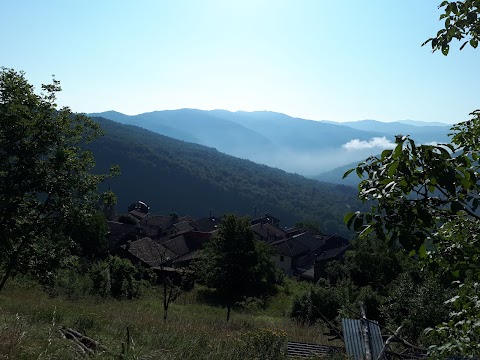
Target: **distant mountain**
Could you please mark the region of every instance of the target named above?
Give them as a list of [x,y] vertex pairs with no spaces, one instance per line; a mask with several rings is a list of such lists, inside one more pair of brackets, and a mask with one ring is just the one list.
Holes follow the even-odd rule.
[[341,166],[323,173],[317,175],[310,178],[312,178],[324,182],[335,183],[353,187],[356,189],[360,181],[360,179],[354,171],[345,178],[342,176],[349,170],[357,167],[359,161],[345,165]]
[[109,181],[105,185],[113,190],[119,198],[118,211],[125,212],[129,204],[139,200],[146,201],[154,213],[168,213],[174,211],[181,215],[190,215],[196,217],[208,216],[211,208],[216,216],[228,212],[253,216],[256,210],[258,214],[269,212],[282,220],[283,226],[288,226],[299,220],[309,219],[319,223],[325,232],[349,235],[342,221],[344,213],[362,207],[356,199],[356,190],[349,187],[333,184],[323,183],[297,175],[223,154],[212,148],[177,140],[134,126],[124,125],[105,119],[97,117],[93,119],[100,124],[106,135],[91,144],[90,149],[94,152],[98,172],[105,172],[111,164],[120,164],[122,175]]
[[87,115],[94,117],[101,117],[118,122],[122,124],[127,124],[136,125],[144,128],[150,130],[154,131],[163,135],[191,142],[198,143],[201,141],[196,136],[189,131],[184,131],[176,126],[170,126],[162,122],[157,121],[153,120],[147,115],[143,121],[139,121],[137,116],[131,116],[127,115],[114,111],[108,111],[101,113],[92,113]]
[[449,124],[440,122],[429,122],[425,121],[407,120],[399,120],[397,122],[409,125],[424,127],[432,126],[449,127],[453,126],[453,124]]
[[376,129],[377,131],[391,135],[396,135],[400,134],[405,135],[410,135],[411,138],[421,143],[438,142],[444,142],[448,141],[448,134],[449,126],[445,124],[442,126],[435,126],[431,125],[425,126],[419,126],[419,122],[412,122],[418,125],[409,124],[402,122],[382,122],[374,120],[361,120],[363,121],[347,122],[341,123],[344,125],[359,130]]
[[[401,123],[383,123],[372,120],[344,123],[338,123],[300,119],[278,113],[265,111],[251,112],[218,110],[206,111],[191,109],[158,111],[131,116],[112,111],[89,115],[104,117],[125,124],[136,125],[169,137],[212,147],[224,153],[288,171],[308,176],[313,176],[351,162],[362,160],[392,144],[395,135],[400,134],[409,135],[420,142],[442,142],[447,139],[448,127],[432,126],[424,127]],[[383,140],[372,142],[376,137]]]

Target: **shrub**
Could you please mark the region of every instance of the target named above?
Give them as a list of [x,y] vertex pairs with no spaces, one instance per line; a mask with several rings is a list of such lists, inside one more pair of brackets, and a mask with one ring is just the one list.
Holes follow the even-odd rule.
[[51,295],[63,295],[70,299],[77,299],[80,297],[93,292],[93,284],[92,280],[88,275],[88,265],[82,262],[80,258],[76,256],[71,256],[66,258],[61,269],[57,271],[53,287],[49,289],[47,289]]
[[142,287],[154,281],[154,275],[150,272],[134,266],[129,260],[120,258],[115,256],[109,256],[106,260],[100,261],[94,264],[90,272],[90,275],[93,281],[95,292],[103,297],[111,296],[118,299],[129,299],[138,298]]
[[335,288],[324,286],[326,287],[318,286],[312,286],[312,287],[294,298],[290,314],[292,318],[303,324],[313,324],[320,318],[324,317],[329,320],[335,319],[341,306],[338,295]]

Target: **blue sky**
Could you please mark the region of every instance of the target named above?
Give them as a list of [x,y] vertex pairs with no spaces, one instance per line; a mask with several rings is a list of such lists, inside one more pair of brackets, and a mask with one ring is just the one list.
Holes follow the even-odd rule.
[[342,121],[373,119],[384,121],[407,119],[453,123],[467,119],[469,112],[479,107],[478,52],[468,47],[461,51],[455,50],[447,57],[419,45],[440,28],[438,5],[441,1],[421,0],[386,1],[366,0],[325,1],[321,0],[101,0],[68,1],[62,0],[36,1],[15,0],[0,2],[2,43],[0,47],[0,65],[25,71],[28,79],[37,86],[50,81],[52,73],[61,81],[63,90],[59,98],[59,105],[68,105],[76,112],[95,112],[113,110],[133,114],[156,110],[184,108],[243,110],[270,110],[308,119]]

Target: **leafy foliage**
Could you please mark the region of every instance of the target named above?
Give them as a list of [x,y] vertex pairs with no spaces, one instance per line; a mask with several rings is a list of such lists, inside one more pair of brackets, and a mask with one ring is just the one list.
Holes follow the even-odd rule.
[[450,314],[450,320],[437,327],[436,333],[442,335],[444,341],[430,349],[434,352],[443,354],[448,353],[478,354],[479,349],[475,344],[480,343],[480,333],[475,325],[479,320],[476,304],[478,283],[480,276],[478,241],[480,192],[479,174],[480,142],[480,111],[474,111],[471,120],[453,126],[450,144],[417,146],[413,140],[403,136],[397,136],[395,150],[385,150],[379,157],[372,157],[345,174],[355,171],[362,180],[359,185],[359,197],[364,201],[372,202],[371,212],[362,213],[350,213],[345,216],[345,222],[356,230],[361,240],[373,236],[393,246],[399,246],[419,256],[431,270],[447,277],[454,276],[460,284],[457,294],[447,303],[460,310]]
[[0,72],[0,237],[0,267],[2,274],[0,285],[0,291],[9,277],[16,272],[31,273],[43,281],[48,281],[54,268],[59,265],[60,259],[67,254],[71,246],[71,240],[65,230],[68,223],[79,216],[87,219],[94,214],[99,201],[97,185],[106,179],[107,175],[96,175],[89,172],[95,165],[91,151],[84,150],[84,145],[100,135],[100,127],[85,116],[72,114],[68,107],[57,109],[55,102],[57,92],[61,90],[59,82],[54,79],[52,84],[42,86],[43,93],[38,96],[26,79],[24,73],[10,69],[2,68]]
[[444,20],[444,27],[437,32],[436,36],[425,41],[423,45],[430,43],[433,51],[441,50],[444,55],[448,55],[450,47],[449,46],[450,42],[455,39],[459,41],[467,39],[460,47],[462,50],[468,43],[472,48],[477,48],[480,37],[480,21],[479,17],[480,5],[480,1],[476,0],[467,0],[465,1],[443,1],[438,8],[442,8],[443,12],[440,16],[440,20]]
[[292,307],[289,315],[295,320],[303,324],[314,324],[318,319],[323,320],[323,318],[330,320],[336,318],[344,300],[339,297],[339,292],[334,287],[326,286],[313,286],[295,297],[292,303]]
[[94,288],[98,294],[104,297],[111,296],[120,299],[130,299],[137,298],[140,294],[142,286],[146,283],[143,279],[153,281],[155,275],[133,265],[129,260],[120,258],[115,256],[109,256],[106,260],[100,261],[94,264],[89,274],[93,280]]
[[419,271],[407,271],[400,274],[396,280],[389,286],[388,293],[380,309],[385,321],[393,328],[401,324],[403,324],[402,335],[413,342],[423,344],[439,340],[434,338],[430,339],[425,337],[424,332],[426,328],[433,327],[447,319],[451,308],[445,302],[452,296],[452,290],[447,288],[440,282],[438,278],[431,275],[424,276]]
[[248,218],[238,218],[233,215],[226,215],[218,232],[206,245],[202,253],[199,265],[202,280],[208,287],[215,288],[228,310],[227,317],[228,322],[231,307],[237,302],[246,297],[266,295],[275,286],[276,274],[275,267],[271,259],[271,249],[256,240],[250,226]]
[[77,212],[76,216],[72,216],[72,218],[67,225],[65,230],[66,234],[71,238],[74,246],[73,252],[77,255],[93,259],[106,251],[108,243],[107,242],[107,235],[108,229],[105,217],[103,213],[98,211],[87,217]]

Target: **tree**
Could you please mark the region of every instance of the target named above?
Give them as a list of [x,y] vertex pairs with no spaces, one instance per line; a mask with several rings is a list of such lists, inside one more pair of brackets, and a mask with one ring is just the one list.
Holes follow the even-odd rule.
[[444,28],[439,30],[436,36],[429,39],[422,44],[431,43],[433,53],[439,49],[444,55],[448,55],[450,42],[455,39],[459,41],[466,39],[460,47],[461,50],[468,44],[474,48],[477,48],[480,37],[480,20],[479,16],[480,8],[480,0],[467,0],[465,1],[443,1],[438,8],[443,8],[444,12],[440,16],[440,20],[445,19]]
[[345,217],[348,226],[353,228],[357,231],[359,238],[364,239],[372,236],[385,241],[392,246],[400,246],[414,255],[418,255],[434,272],[456,277],[461,289],[449,303],[459,311],[452,312],[450,320],[437,328],[437,335],[441,334],[444,340],[444,344],[431,349],[444,353],[460,352],[464,354],[479,354],[480,328],[473,325],[480,320],[479,316],[478,293],[480,273],[480,251],[478,233],[480,226],[480,218],[478,211],[480,192],[479,177],[480,139],[480,119],[478,113],[474,111],[472,120],[453,126],[452,144],[434,145],[417,145],[413,140],[403,136],[398,136],[395,150],[386,150],[378,157],[372,157],[360,164],[355,170],[362,180],[359,185],[359,197],[364,201],[373,203],[371,211],[364,213],[349,213]]
[[[449,319],[430,331],[438,337],[440,344],[429,349],[435,354],[460,353],[467,355],[480,355],[480,304],[479,300],[480,278],[480,250],[478,232],[480,225],[479,207],[480,203],[479,165],[480,153],[480,109],[470,113],[472,119],[452,126],[451,143],[436,145],[419,145],[407,136],[396,136],[396,149],[384,151],[380,156],[371,157],[344,175],[345,177],[354,170],[361,179],[359,186],[359,197],[365,202],[373,202],[371,211],[363,213],[350,213],[345,216],[345,223],[356,230],[359,238],[374,236],[392,245],[398,245],[418,256],[431,271],[456,278],[456,294],[447,303],[453,307]],[[479,19],[480,1],[469,0],[465,1],[443,1],[439,6],[445,10],[439,19],[445,19],[445,28],[440,30],[435,37],[428,39],[424,44],[431,43],[433,51],[441,50],[444,55],[448,54],[450,41],[467,39],[460,48],[468,43],[475,49],[478,44],[480,25]]]
[[303,228],[308,230],[315,234],[322,234],[321,228],[317,222],[310,220],[304,220],[302,221],[296,222],[294,225],[295,228]]
[[168,271],[165,267],[161,266],[160,267],[162,274],[160,280],[162,282],[163,292],[163,305],[164,313],[163,318],[166,323],[168,316],[168,311],[170,306],[183,292],[190,291],[194,286],[194,274],[188,269],[184,269],[180,272],[175,274],[168,274]]
[[110,175],[96,175],[89,172],[95,165],[91,152],[85,150],[84,145],[101,134],[99,126],[85,116],[72,113],[68,106],[57,110],[56,93],[61,90],[59,82],[54,79],[52,84],[42,86],[42,94],[36,94],[32,85],[28,83],[23,72],[18,72],[12,69],[1,68],[0,73],[0,272],[0,291],[8,279],[17,272],[34,274],[42,281],[47,280],[61,259],[71,248],[71,238],[66,231],[67,225],[80,218],[86,221],[95,214],[99,204],[98,184]]
[[107,220],[102,212],[96,211],[89,216],[85,216],[80,212],[77,211],[77,214],[72,214],[70,221],[65,225],[65,234],[72,242],[73,247],[72,252],[76,255],[90,259],[94,259],[107,250],[108,246],[107,235],[108,231]]
[[227,322],[229,319],[232,306],[245,297],[265,295],[275,285],[276,271],[271,258],[271,249],[264,244],[256,240],[250,226],[249,220],[245,218],[239,218],[234,215],[226,215],[218,232],[209,241],[202,252],[199,264],[202,279],[208,287],[215,288],[223,303],[227,308]]

